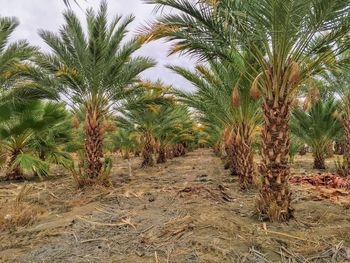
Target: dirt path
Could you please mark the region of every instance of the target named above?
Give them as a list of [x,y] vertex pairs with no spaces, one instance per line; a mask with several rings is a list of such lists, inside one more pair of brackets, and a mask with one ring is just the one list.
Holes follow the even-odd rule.
[[[28,205],[39,206],[45,210],[30,226],[13,228],[2,232],[0,239],[0,262],[160,262],[280,262],[284,259],[291,262],[305,262],[305,257],[314,257],[314,262],[327,262],[350,259],[350,251],[345,248],[350,246],[350,221],[349,210],[342,206],[323,200],[299,188],[294,189],[294,206],[296,210],[296,219],[286,224],[261,223],[253,214],[256,192],[241,193],[238,189],[238,181],[224,170],[221,160],[213,154],[211,150],[200,149],[183,157],[171,160],[167,164],[144,170],[138,168],[140,160],[136,159],[132,161],[133,172],[130,179],[128,172],[128,167],[125,161],[119,159],[113,173],[113,179],[116,185],[113,189],[93,189],[83,192],[75,190],[71,178],[63,178],[47,182],[33,183],[21,202]],[[5,205],[10,203],[24,185],[23,184],[1,185],[0,194],[0,203]]]

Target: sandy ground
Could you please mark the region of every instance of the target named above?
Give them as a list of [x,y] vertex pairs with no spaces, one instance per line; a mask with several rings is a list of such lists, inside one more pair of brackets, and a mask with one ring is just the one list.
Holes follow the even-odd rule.
[[[115,160],[116,166],[112,174],[115,184],[113,188],[96,188],[83,191],[76,190],[70,177],[61,177],[43,182],[0,183],[0,228],[0,262],[159,262],[326,262],[350,262],[350,194],[343,191],[342,200],[327,200],[321,196],[318,188],[310,187],[293,186],[293,205],[295,209],[295,219],[285,224],[260,222],[254,213],[255,191],[244,193],[239,191],[237,178],[231,177],[223,167],[222,161],[207,149],[199,149],[183,157],[174,159],[163,165],[147,169],[139,169],[140,159],[132,159],[132,176],[128,176],[128,166],[125,160]],[[296,174],[310,172],[311,158],[298,156],[292,170]],[[16,212],[29,215],[30,220],[11,225]]]

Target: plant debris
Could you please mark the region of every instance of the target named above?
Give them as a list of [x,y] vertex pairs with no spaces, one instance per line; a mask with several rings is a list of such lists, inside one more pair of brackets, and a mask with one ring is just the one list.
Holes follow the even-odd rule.
[[319,174],[308,176],[309,175],[299,176],[295,176],[291,178],[290,178],[289,182],[293,184],[310,184],[314,186],[325,186],[333,188],[341,188],[349,190],[350,188],[350,176],[344,177],[338,176],[334,174],[330,173],[321,173],[323,174]]
[[[128,170],[128,163],[121,159],[115,161],[116,165],[112,171],[113,187],[107,188],[100,186],[90,187],[83,191],[77,190],[69,177],[63,177],[48,181],[10,184],[6,182],[1,183],[0,194],[1,212],[17,205],[19,209],[11,213],[18,214],[26,207],[35,213],[31,219],[20,224],[15,221],[6,221],[7,226],[0,231],[0,261],[21,263],[34,262],[107,262],[145,263],[152,262],[192,262],[249,263],[266,262],[347,262],[349,255],[350,239],[349,212],[344,208],[350,201],[345,194],[348,190],[321,186],[315,186],[308,183],[292,185],[296,218],[285,224],[266,223],[259,222],[253,212],[255,204],[257,191],[253,189],[243,193],[239,190],[238,178],[230,176],[228,171],[223,168],[222,161],[208,149],[199,149],[182,157],[170,160],[167,164],[145,169],[138,169],[142,158],[135,158],[130,160],[133,170],[133,177],[128,181],[123,180]],[[326,200],[320,194],[327,195],[338,190],[337,202]],[[197,180],[204,173],[208,180]],[[295,167],[300,167],[298,156]],[[337,205],[340,199],[344,206]]]

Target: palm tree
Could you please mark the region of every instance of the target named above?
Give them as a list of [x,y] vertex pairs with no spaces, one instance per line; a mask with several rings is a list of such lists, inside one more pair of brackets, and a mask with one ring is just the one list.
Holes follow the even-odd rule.
[[289,159],[290,163],[294,163],[295,157],[300,151],[305,144],[296,136],[292,133],[291,136],[291,138],[289,150]]
[[11,43],[9,43],[12,34],[19,24],[15,18],[5,17],[0,17],[0,113],[0,122],[9,119],[14,108],[19,103],[23,103],[31,99],[35,99],[45,97],[55,97],[51,90],[42,86],[40,82],[36,82],[35,80],[41,77],[40,72],[32,63],[34,58],[38,51],[36,47],[30,46],[28,42],[23,40]]
[[348,41],[343,41],[343,37],[348,33],[350,25],[350,3],[346,0],[333,1],[325,0],[253,0],[249,1],[233,0],[209,1],[193,0],[146,0],[147,3],[156,4],[158,8],[167,7],[173,8],[179,11],[164,15],[148,28],[148,34],[142,37],[143,41],[164,38],[174,43],[172,52],[182,52],[194,55],[202,59],[220,57],[232,61],[235,53],[245,50],[252,55],[259,68],[251,77],[253,84],[252,88],[261,94],[263,100],[262,107],[265,121],[262,130],[262,158],[261,173],[263,177],[263,184],[260,190],[257,208],[261,218],[276,221],[285,221],[292,217],[294,211],[290,205],[291,193],[288,183],[290,175],[290,167],[288,163],[288,154],[290,138],[289,123],[291,106],[300,88],[300,84],[311,77],[323,71],[327,65],[336,63],[332,57],[337,56],[348,48]]
[[158,117],[155,123],[155,139],[158,146],[158,154],[157,163],[165,163],[167,159],[167,152],[170,150],[175,151],[179,151],[179,155],[185,154],[185,149],[187,145],[192,142],[194,138],[192,132],[193,124],[187,107],[183,105],[179,104],[173,105],[163,105],[158,113]]
[[[180,67],[169,67],[173,70],[185,78],[198,88],[195,93],[179,91],[178,89],[177,93],[189,106],[194,108],[203,115],[202,122],[208,125],[216,125],[221,132],[221,139],[225,146],[226,152],[229,157],[230,166],[233,173],[239,176],[241,189],[246,189],[252,184],[253,180],[254,169],[252,145],[255,136],[256,128],[260,122],[260,116],[259,106],[257,102],[250,98],[250,82],[244,79],[245,65],[230,64],[220,60],[209,60],[210,68],[202,65],[197,65],[195,73]],[[235,87],[235,91],[231,100],[232,87]]]
[[42,119],[44,123],[39,132],[35,132],[30,142],[30,147],[38,156],[40,160],[63,165],[63,166],[68,167],[71,163],[71,159],[67,152],[63,150],[67,143],[69,143],[73,140],[72,135],[72,130],[71,117],[69,113],[65,107],[65,103],[49,102],[44,103],[42,102],[39,109],[41,109]]
[[85,113],[84,121],[85,139],[84,175],[89,182],[96,181],[102,173],[104,156],[103,151],[105,129],[104,124],[108,116],[112,111],[113,103],[122,99],[125,94],[132,91],[132,87],[139,79],[139,74],[155,64],[150,58],[136,56],[131,57],[141,46],[141,42],[135,38],[126,41],[127,29],[130,23],[134,20],[134,16],[128,16],[124,20],[119,16],[115,17],[109,24],[107,20],[107,3],[103,1],[97,14],[91,8],[86,11],[87,28],[85,33],[81,23],[73,11],[69,10],[64,13],[65,24],[58,35],[47,31],[40,31],[40,35],[51,48],[53,53],[40,55],[37,63],[49,73],[52,77],[57,79],[57,86],[60,93],[74,104],[78,105]]
[[116,133],[112,134],[111,139],[112,140],[115,147],[115,150],[119,150],[121,154],[124,159],[130,159],[130,154],[135,151],[139,149],[141,140],[139,134],[132,129],[132,127],[119,127]]
[[143,141],[142,154],[143,158],[142,167],[154,166],[154,161],[153,156],[155,149],[154,133],[156,118],[159,116],[155,113],[158,112],[160,107],[159,102],[163,100],[164,97],[162,84],[158,83],[154,84],[150,82],[142,82],[138,88],[138,92],[132,96],[128,97],[126,102],[118,110],[123,114],[117,118],[117,126],[136,132],[142,136]]
[[63,164],[68,166],[70,163],[70,156],[59,149],[59,147],[69,140],[69,135],[67,132],[67,112],[63,104],[59,104],[50,102],[44,103],[38,100],[34,100],[18,107],[12,112],[11,117],[7,120],[0,123],[0,143],[2,147],[3,161],[7,179],[16,179],[23,178],[25,175],[30,174],[41,176],[47,175],[49,171],[49,163]]
[[293,112],[290,126],[293,134],[299,138],[303,142],[312,148],[314,159],[314,169],[325,169],[325,160],[329,144],[338,136],[342,134],[342,123],[335,115],[339,106],[332,99],[325,101],[319,101],[316,103],[306,112],[299,108],[294,110]]
[[[18,114],[29,106],[28,104],[31,100],[41,98],[55,98],[55,93],[50,89],[43,86],[42,77],[39,70],[34,66],[33,61],[39,50],[35,47],[30,46],[28,42],[23,40],[11,43],[9,43],[12,34],[19,24],[17,19],[9,17],[0,17],[0,125],[2,128],[1,141],[6,137],[6,132],[3,128],[15,119],[18,119]],[[3,147],[1,151],[1,155],[7,154],[9,152]],[[12,156],[14,161],[16,158],[17,154]],[[6,156],[4,156],[0,159],[6,160]]]
[[138,93],[133,96],[129,96],[126,103],[122,106],[121,111],[122,115],[118,117],[118,125],[124,128],[138,133],[143,140],[143,145],[142,154],[143,158],[142,167],[153,166],[155,162],[152,155],[158,150],[158,157],[157,162],[162,163],[166,161],[166,154],[170,147],[176,156],[178,149],[183,150],[183,144],[191,140],[192,122],[187,107],[177,103],[172,95],[168,94],[171,87],[165,86],[162,82],[158,81],[154,83],[150,82],[145,82],[141,83]]
[[[334,69],[330,71],[323,75],[325,80],[327,84],[326,85],[329,90],[331,90],[340,97],[340,101],[341,105],[339,112],[341,114],[343,126],[344,133],[343,140],[344,147],[343,148],[343,164],[344,174],[350,174],[350,76],[348,73],[348,69]],[[343,54],[347,56],[349,54]]]

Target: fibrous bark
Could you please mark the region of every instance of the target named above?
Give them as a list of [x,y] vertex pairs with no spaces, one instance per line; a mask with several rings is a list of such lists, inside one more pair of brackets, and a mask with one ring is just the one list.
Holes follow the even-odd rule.
[[325,165],[325,156],[324,156],[325,154],[321,152],[316,151],[314,155],[314,161],[313,168],[316,169],[320,169],[322,170],[326,168]]
[[153,148],[153,141],[152,136],[148,133],[146,133],[144,139],[145,137],[143,152],[142,150],[143,161],[141,166],[144,167],[154,166],[153,153],[154,149]]
[[350,175],[350,119],[349,115],[345,115],[343,120],[344,128],[344,140],[343,153],[345,174]]
[[233,155],[234,159],[233,162],[235,166],[235,171],[239,178],[240,187],[243,191],[247,189],[251,186],[253,182],[254,166],[253,157],[253,153],[250,144],[245,143],[244,141],[240,141],[239,143],[235,143],[233,149]]
[[86,109],[85,120],[85,136],[86,134],[85,143],[85,154],[86,162],[85,173],[88,178],[93,180],[98,178],[101,173],[103,164],[102,160],[103,156],[103,135],[104,133],[102,125],[102,117],[97,107],[91,107]]
[[225,167],[229,167],[227,168],[231,170],[230,171],[232,176],[238,176],[236,165],[236,161],[235,152],[233,148],[235,147],[232,142],[231,140],[230,142],[226,143],[225,148],[226,153],[227,157],[225,158],[227,158],[226,162]]
[[186,154],[186,150],[184,144],[182,143],[176,143],[178,144],[174,145],[173,150],[174,157],[178,157],[183,156]]
[[158,154],[157,163],[165,163],[166,161],[166,156],[165,149],[162,147],[160,147]]
[[[343,143],[336,141],[334,145],[334,153],[338,155],[343,155],[344,153],[344,143]],[[349,140],[350,138],[350,126],[349,128]],[[347,140],[345,139],[346,135],[344,133],[344,141]],[[345,124],[344,122],[344,126],[345,128]]]
[[257,207],[262,219],[268,219],[272,221],[288,221],[293,215],[293,210],[290,205],[291,199],[291,192],[289,186],[288,180],[290,176],[289,157],[290,134],[289,125],[290,112],[289,103],[282,99],[279,99],[279,103],[275,107],[273,101],[266,98],[262,107],[265,120],[262,132],[262,163],[260,167],[260,171],[263,178],[262,187],[261,185]]
[[19,149],[13,149],[10,154],[6,167],[6,179],[9,180],[19,180],[24,178],[24,174],[22,172],[19,166],[20,165],[17,165],[13,167],[13,165],[17,157],[21,152]]

